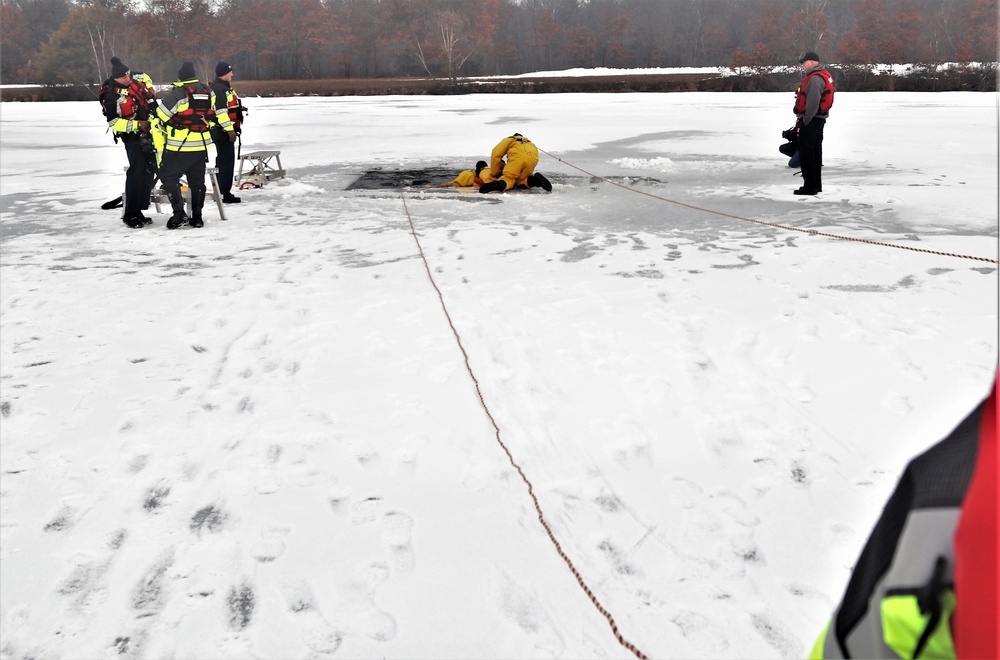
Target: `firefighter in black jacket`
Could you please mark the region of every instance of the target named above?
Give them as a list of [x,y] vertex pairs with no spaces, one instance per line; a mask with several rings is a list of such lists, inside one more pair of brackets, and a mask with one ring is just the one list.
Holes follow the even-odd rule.
[[212,137],[217,149],[216,166],[218,170],[218,181],[223,203],[240,203],[241,199],[231,193],[233,183],[235,164],[235,151],[234,144],[241,132],[244,110],[241,102],[231,85],[234,74],[231,65],[224,61],[219,61],[215,67],[216,78],[210,85],[215,95],[215,112],[217,123],[212,129]]
[[[185,62],[178,71],[178,81],[173,83],[173,88],[162,97],[157,109],[157,115],[163,123],[166,139],[160,174],[161,181],[171,203],[173,214],[167,223],[167,229],[175,229],[186,224],[195,227],[203,227],[202,210],[206,196],[205,175],[208,160],[207,151],[212,142],[210,130],[215,117],[214,108],[214,94],[209,87],[198,80],[192,62]],[[180,176],[186,176],[191,198],[191,218],[186,215],[179,182]]]
[[101,93],[102,108],[109,127],[114,133],[116,140],[121,140],[125,148],[129,164],[126,176],[123,221],[130,228],[140,228],[152,221],[143,215],[142,210],[148,208],[156,169],[156,158],[150,135],[150,113],[155,105],[153,92],[138,80],[133,80],[129,67],[116,57],[112,57],[111,75]]

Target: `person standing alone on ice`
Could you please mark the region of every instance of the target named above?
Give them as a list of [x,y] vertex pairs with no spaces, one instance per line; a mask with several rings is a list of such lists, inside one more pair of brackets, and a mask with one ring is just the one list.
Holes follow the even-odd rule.
[[[184,62],[178,71],[178,79],[160,101],[157,112],[166,133],[166,142],[160,172],[161,181],[171,203],[173,214],[166,224],[167,229],[175,229],[185,224],[195,227],[203,227],[202,210],[206,196],[205,173],[208,160],[207,150],[212,143],[210,128],[215,119],[215,95],[208,86],[198,81],[192,62]],[[186,216],[179,181],[181,176],[186,176],[191,198],[191,219]]]
[[[489,174],[494,180],[484,184],[479,188],[479,193],[500,192],[512,189],[516,186],[541,187],[547,191],[551,191],[552,187],[548,180],[540,174],[534,174],[534,169],[539,160],[538,149],[531,141],[520,134],[516,133],[504,139],[492,150]],[[506,166],[502,162],[506,156]]]
[[806,74],[796,91],[795,102],[793,111],[798,118],[799,133],[798,131],[799,151],[804,185],[793,192],[797,195],[815,195],[822,191],[821,171],[822,165],[822,147],[824,127],[834,100],[834,86],[832,75],[819,61],[819,55],[811,51],[806,53],[798,60],[805,70]]
[[242,202],[240,198],[232,194],[231,189],[233,184],[235,160],[234,144],[240,134],[243,117],[243,108],[240,100],[231,85],[234,74],[231,65],[224,61],[219,61],[215,67],[216,79],[209,85],[216,96],[215,111],[218,124],[212,128],[212,137],[217,149],[216,166],[218,170],[218,181],[223,203],[229,204]]

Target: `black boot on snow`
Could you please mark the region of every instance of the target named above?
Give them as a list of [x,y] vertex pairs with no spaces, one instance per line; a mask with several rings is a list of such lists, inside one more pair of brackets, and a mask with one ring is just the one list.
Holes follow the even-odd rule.
[[172,230],[189,223],[189,219],[184,212],[177,212],[166,222],[166,229]]
[[202,212],[207,192],[205,188],[191,190],[191,204],[192,216],[189,222],[190,226],[198,228],[203,227],[204,223],[202,219]]
[[222,202],[225,204],[237,204],[241,202],[241,198],[230,193],[225,193],[222,197]]
[[123,219],[124,224],[131,228],[142,228],[145,224],[144,220],[140,214],[136,215],[125,216]]
[[539,173],[535,173],[528,176],[528,183],[529,187],[540,187],[548,192],[552,192],[552,185],[546,177]]
[[479,189],[479,193],[500,192],[506,190],[506,182],[502,180],[495,181],[483,184]]

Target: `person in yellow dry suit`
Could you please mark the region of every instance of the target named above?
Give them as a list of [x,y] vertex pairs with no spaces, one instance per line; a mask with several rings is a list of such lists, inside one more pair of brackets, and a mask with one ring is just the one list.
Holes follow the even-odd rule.
[[[533,173],[539,159],[538,149],[531,141],[520,134],[516,133],[511,136],[503,139],[493,150],[491,154],[490,176],[494,178],[494,181],[484,183],[479,189],[480,193],[501,192],[519,187],[541,187],[547,191],[553,190],[551,184],[543,175]],[[500,165],[506,157],[506,165]]]
[[459,173],[456,178],[448,182],[429,186],[438,188],[453,187],[467,187],[480,186],[484,184],[496,180],[491,176],[487,162],[481,160],[477,162],[474,170],[464,170]]

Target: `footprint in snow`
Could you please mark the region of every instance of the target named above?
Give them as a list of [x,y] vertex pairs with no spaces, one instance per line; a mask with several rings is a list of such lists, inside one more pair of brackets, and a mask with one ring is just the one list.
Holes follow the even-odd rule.
[[669,477],[667,488],[669,499],[684,509],[690,509],[696,506],[703,496],[703,490],[699,485],[684,477],[678,476]]
[[168,549],[153,563],[139,579],[131,591],[131,604],[139,613],[140,617],[152,616],[158,613],[166,599],[166,593],[169,587],[166,574],[174,562],[174,553],[172,549]]
[[816,397],[815,394],[804,381],[794,379],[788,383],[789,391],[794,399],[803,403],[808,403],[814,401]]
[[59,584],[57,591],[60,595],[69,597],[72,601],[73,609],[78,612],[87,612],[93,610],[105,600],[107,593],[107,583],[106,576],[111,563],[110,557],[103,559],[97,559],[88,556],[80,555],[71,559],[73,565],[68,574]]
[[377,496],[373,496],[362,499],[351,506],[351,521],[353,525],[362,525],[374,522],[377,520],[383,504],[382,498]]
[[[347,510],[352,493],[351,489],[344,486],[338,486],[327,493],[327,501],[331,509],[335,514],[339,514]],[[354,521],[353,510],[352,506],[352,522]]]
[[756,526],[760,523],[760,519],[749,510],[744,500],[735,494],[729,491],[722,491],[710,496],[711,502],[725,515],[741,526],[748,527],[752,527]]
[[429,444],[429,440],[426,435],[418,433],[411,435],[404,439],[402,446],[394,454],[400,472],[409,474],[415,472],[417,465],[417,461],[420,451]]
[[415,565],[415,554],[412,542],[412,531],[414,523],[413,519],[409,514],[399,511],[388,511],[382,517],[382,539],[389,548],[390,555],[396,567],[402,572],[410,572]]
[[806,657],[805,649],[798,635],[768,613],[752,614],[751,619],[754,628],[759,635],[783,657],[790,658]]
[[248,580],[244,580],[239,586],[231,586],[227,594],[226,603],[229,625],[232,630],[239,631],[245,630],[252,622],[257,600],[255,592]]
[[719,628],[720,623],[711,619],[697,612],[684,610],[672,617],[669,621],[677,626],[684,638],[696,644],[697,648],[713,653],[720,653],[730,647],[727,633]]
[[259,563],[269,563],[274,561],[286,551],[285,537],[291,532],[291,528],[286,526],[277,526],[265,529],[261,533],[261,538],[252,545],[250,551],[252,557]]
[[369,467],[377,464],[379,460],[379,455],[371,443],[364,439],[356,437],[348,437],[343,440],[343,443],[362,467]]
[[394,616],[382,610],[373,609],[351,618],[350,626],[353,631],[380,642],[390,641],[397,636],[397,622]]
[[899,414],[907,414],[912,412],[913,408],[907,396],[898,392],[892,391],[884,394],[882,398],[882,406],[886,409]]

